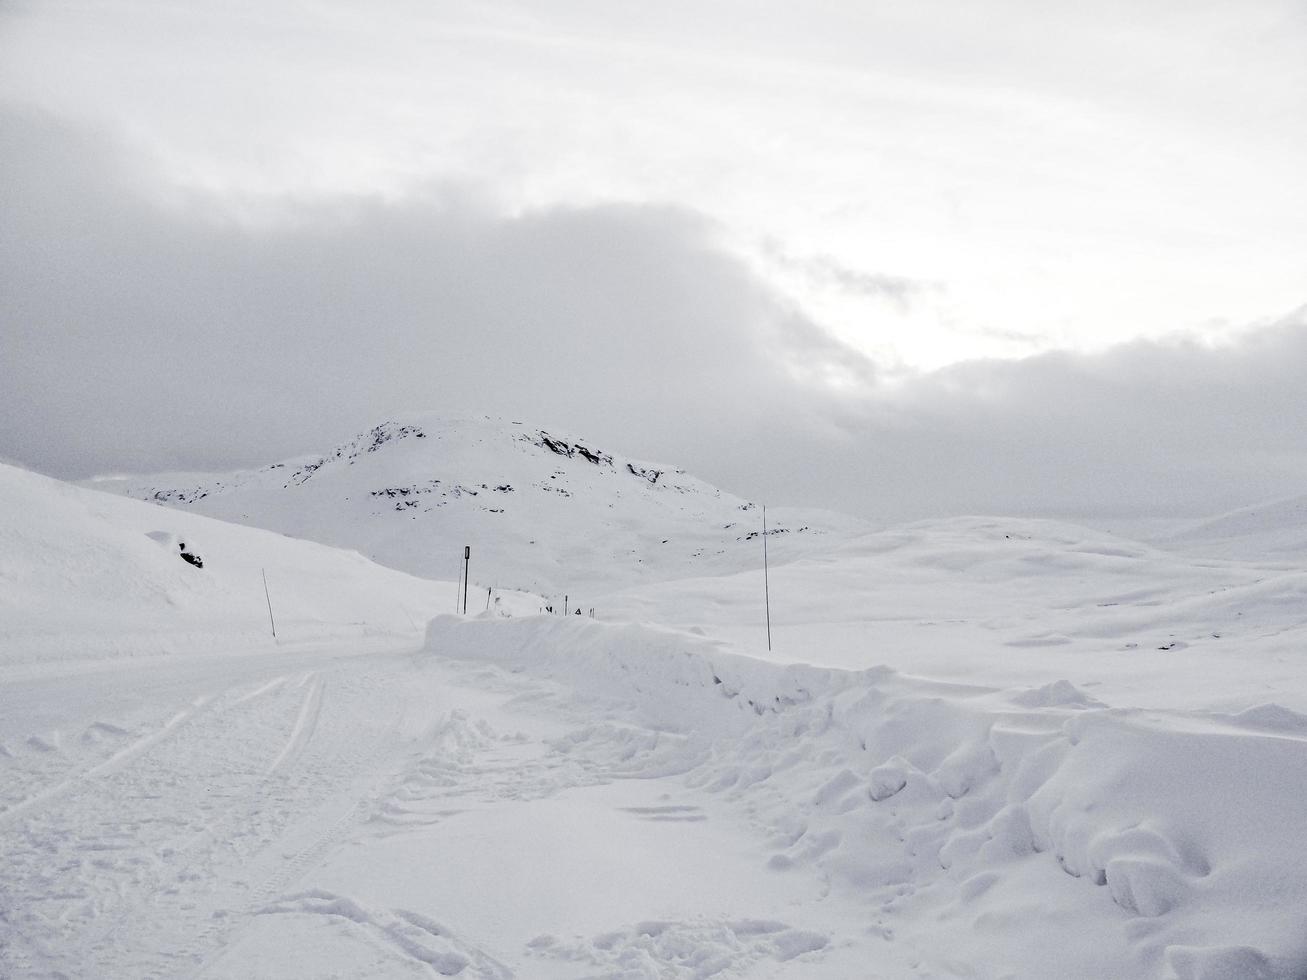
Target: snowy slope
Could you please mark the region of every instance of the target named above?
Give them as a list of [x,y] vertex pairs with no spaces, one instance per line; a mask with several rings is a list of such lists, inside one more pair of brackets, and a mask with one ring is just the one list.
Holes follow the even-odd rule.
[[1265,562],[1301,562],[1307,558],[1307,496],[1295,496],[1237,509],[1215,517],[1193,522],[1157,540],[1159,546],[1207,555]]
[[[264,581],[265,571],[281,644],[387,635],[414,637],[429,614],[451,608],[453,585],[438,585],[374,564],[358,554],[157,507],[74,486],[13,467],[0,465],[0,668],[48,665],[57,660],[219,650],[265,649],[273,647]],[[203,562],[200,568],[182,559],[183,550]]]
[[[566,592],[584,606],[599,588],[761,566],[761,509],[671,467],[620,457],[583,440],[513,422],[420,416],[379,425],[325,454],[224,476],[175,474],[99,481],[101,488],[232,521],[264,527],[358,551],[382,563],[430,578],[452,579],[460,572],[463,545],[472,546],[471,578],[480,587],[520,588],[560,598]],[[779,508],[768,511],[771,549],[778,560],[815,552],[869,528],[863,521],[824,512]]]

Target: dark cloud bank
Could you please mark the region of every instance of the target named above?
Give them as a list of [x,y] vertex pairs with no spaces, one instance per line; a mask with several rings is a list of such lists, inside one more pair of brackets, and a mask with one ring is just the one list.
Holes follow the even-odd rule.
[[58,120],[9,108],[0,121],[0,454],[70,479],[104,471],[235,467],[322,448],[381,419],[415,409],[503,415],[571,429],[622,452],[674,462],[748,497],[829,506],[887,520],[957,512],[1087,515],[1202,513],[1307,489],[1307,317],[1300,312],[1219,350],[1184,342],[1131,344],[1095,356],[1047,355],[1019,362],[975,362],[888,386],[870,365],[777,297],[715,243],[712,226],[683,210],[628,206],[549,210],[505,218],[465,189],[438,187],[404,201],[279,202],[276,218],[256,226],[234,222],[207,202],[149,184],[142,169],[111,141]]

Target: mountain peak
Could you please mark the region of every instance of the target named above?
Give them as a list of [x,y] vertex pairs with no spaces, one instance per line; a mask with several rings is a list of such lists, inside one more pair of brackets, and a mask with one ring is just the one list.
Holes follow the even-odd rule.
[[[427,577],[452,578],[465,545],[474,548],[472,577],[480,584],[545,592],[612,590],[623,585],[754,567],[762,562],[753,504],[672,467],[626,457],[584,438],[515,421],[423,415],[380,422],[326,452],[231,474],[171,474],[101,482],[99,488],[357,550],[382,563]],[[808,554],[868,528],[862,521],[821,512],[776,509],[770,527],[780,560]]]

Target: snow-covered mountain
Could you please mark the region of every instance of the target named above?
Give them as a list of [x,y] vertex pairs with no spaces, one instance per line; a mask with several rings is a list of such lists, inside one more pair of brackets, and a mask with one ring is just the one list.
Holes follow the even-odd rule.
[[[524,589],[559,596],[568,592],[580,602],[619,586],[760,567],[762,514],[758,504],[726,493],[674,467],[623,457],[583,439],[514,422],[422,416],[382,423],[325,453],[225,475],[173,474],[96,481],[97,488],[356,550],[383,564],[431,578],[452,579],[460,575],[464,545],[472,547],[471,578],[476,585]],[[861,520],[816,510],[768,508],[768,541],[774,560],[783,561],[828,549],[871,528]]]

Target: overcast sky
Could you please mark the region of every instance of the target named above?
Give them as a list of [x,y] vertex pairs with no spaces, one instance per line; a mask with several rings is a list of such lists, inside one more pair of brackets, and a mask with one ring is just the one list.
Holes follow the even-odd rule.
[[153,2],[0,4],[0,453],[59,476],[179,467],[229,468],[323,447],[397,412],[427,410],[512,416],[567,428],[627,453],[672,461],[746,496],[828,505],[888,519],[946,512],[1197,513],[1307,489],[1307,6],[1299,2],[872,2],[458,3],[272,1],[200,5]]

